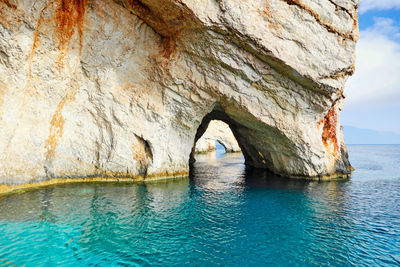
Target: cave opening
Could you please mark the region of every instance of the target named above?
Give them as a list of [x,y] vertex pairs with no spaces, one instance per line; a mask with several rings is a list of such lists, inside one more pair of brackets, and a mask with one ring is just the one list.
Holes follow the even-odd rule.
[[[286,172],[285,168],[293,163],[295,158],[293,151],[296,148],[290,140],[280,131],[275,127],[267,125],[255,117],[247,110],[242,109],[234,104],[230,103],[223,106],[217,104],[211,112],[204,116],[196,132],[189,160],[190,174],[191,177],[200,177],[201,180],[204,175],[209,179],[213,179],[218,175],[227,179],[227,174],[231,173],[240,172],[241,177],[253,177],[254,172],[258,177],[261,172],[266,177],[286,176]],[[212,153],[201,153],[196,153],[196,147],[198,142],[208,130],[213,121],[222,122],[230,132],[238,147],[238,151],[232,150],[230,146],[225,143],[223,138],[219,137],[209,138],[213,139],[215,147]],[[241,152],[239,153],[230,153],[228,152]]]
[[[204,117],[196,133],[193,147],[191,152],[189,164],[192,168],[197,156],[198,158],[200,154],[207,154],[214,155],[216,159],[220,158],[232,153],[237,154],[241,153],[243,149],[239,142],[237,137],[239,134],[236,130],[238,127],[236,122],[226,114],[220,106],[219,105]],[[209,152],[216,152],[213,154]],[[242,163],[245,163],[244,159]]]
[[189,159],[189,164],[190,168],[194,167],[196,151],[196,144],[206,131],[212,121],[216,120],[221,121],[227,124],[237,142],[238,147],[242,154],[242,158],[246,167],[264,169],[276,173],[285,173],[285,168],[291,164],[291,160],[295,157],[292,150],[296,148],[291,141],[280,131],[274,127],[267,125],[255,117],[247,110],[241,108],[234,103],[228,102],[223,105],[218,103],[214,107],[209,113],[204,116],[196,132]]
[[[196,144],[206,131],[212,121],[221,121],[227,124],[233,135],[242,154],[240,158],[241,162],[245,164],[247,168],[254,168],[263,169],[273,173],[279,173],[284,174],[288,171],[286,169],[294,164],[296,148],[290,140],[279,130],[275,127],[267,125],[255,117],[247,110],[242,108],[234,103],[224,103],[224,105],[216,104],[212,110],[204,116],[196,132],[189,159],[189,165],[191,170],[194,166],[196,153]],[[225,158],[232,156],[228,154],[236,154],[234,153],[224,153]]]
[[227,153],[238,152],[242,152],[233,133],[228,124],[220,120],[211,120],[206,130],[202,136],[198,139],[195,145],[195,154],[201,154],[215,152],[219,155]]

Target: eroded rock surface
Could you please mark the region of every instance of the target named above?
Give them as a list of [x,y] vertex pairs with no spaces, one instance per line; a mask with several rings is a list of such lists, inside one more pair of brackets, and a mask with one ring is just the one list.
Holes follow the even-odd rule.
[[339,111],[343,103],[343,88],[347,77],[353,73],[355,44],[358,35],[357,10],[358,0],[282,0],[260,1],[225,0],[54,0],[0,0],[0,179],[2,183],[14,184],[40,181],[58,177],[86,177],[90,176],[141,177],[185,175],[189,171],[189,161],[195,143],[205,130],[210,120],[219,119],[229,124],[243,151],[247,164],[292,177],[320,177],[350,174],[350,167],[339,122]]
[[216,149],[216,141],[220,143],[225,149],[226,153],[235,152],[240,152],[241,150],[228,124],[221,121],[216,120],[212,120],[209,124],[207,129],[200,139],[196,143],[195,151],[200,153],[205,152],[211,151]]

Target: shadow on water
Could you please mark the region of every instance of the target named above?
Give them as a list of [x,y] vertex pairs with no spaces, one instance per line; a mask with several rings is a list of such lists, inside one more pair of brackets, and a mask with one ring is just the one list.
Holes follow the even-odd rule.
[[276,189],[287,190],[308,191],[313,187],[333,187],[345,185],[348,180],[336,181],[313,181],[302,179],[295,179],[277,175],[265,169],[260,169],[245,165],[243,155],[240,153],[225,153],[222,149],[205,154],[200,154],[196,155],[196,161],[190,170],[190,178],[193,183],[197,185],[214,184],[224,184],[226,189],[232,186],[247,188],[255,188]]
[[301,190],[305,190],[310,183],[315,181],[308,181],[300,179],[291,179],[283,176],[279,176],[264,169],[259,169],[246,166],[244,173],[246,185],[248,187],[257,187],[273,189],[280,189]]

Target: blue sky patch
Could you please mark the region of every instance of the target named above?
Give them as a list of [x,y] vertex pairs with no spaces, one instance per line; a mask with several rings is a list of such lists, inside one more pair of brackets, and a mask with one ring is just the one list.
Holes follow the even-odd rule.
[[375,21],[374,20],[375,17],[381,17],[388,18],[392,19],[395,23],[395,25],[400,25],[400,10],[396,10],[393,9],[389,10],[370,10],[362,14],[359,14],[359,26],[360,30],[364,30],[368,28],[373,26]]

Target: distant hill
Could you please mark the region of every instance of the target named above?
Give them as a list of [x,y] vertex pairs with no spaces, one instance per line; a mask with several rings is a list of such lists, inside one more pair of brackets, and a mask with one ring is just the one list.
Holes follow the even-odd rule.
[[361,129],[356,127],[350,126],[343,126],[343,130],[346,144],[400,144],[400,134],[389,132],[382,132],[369,129]]

